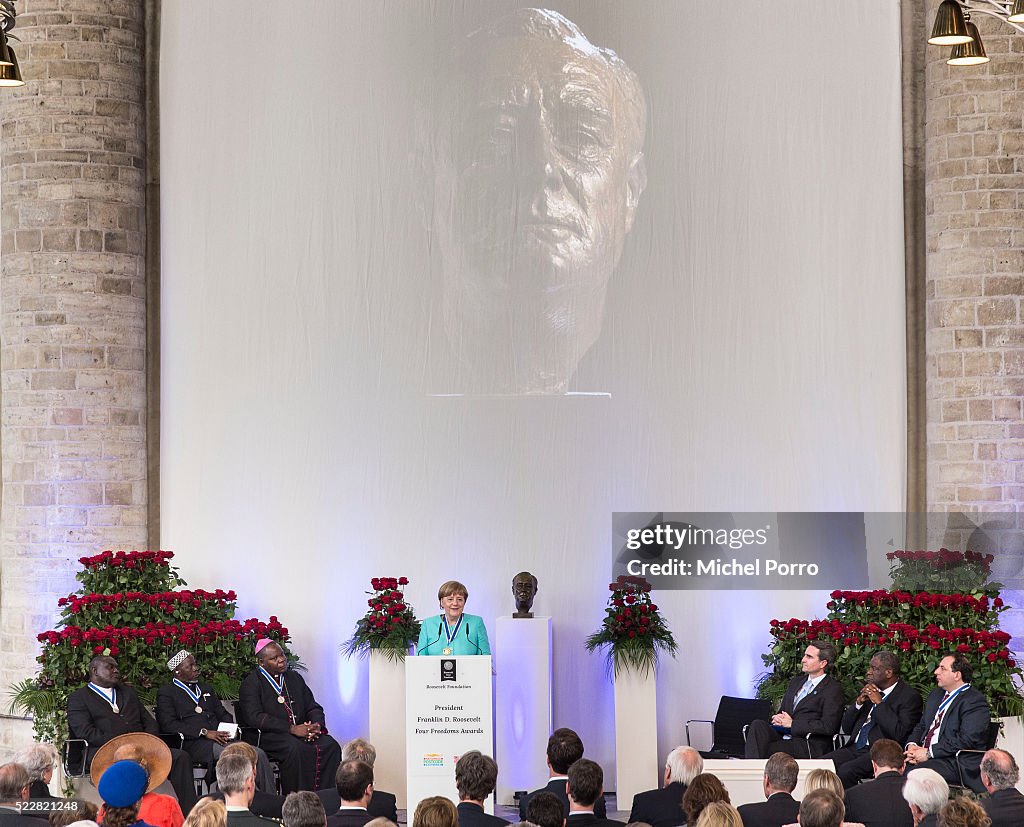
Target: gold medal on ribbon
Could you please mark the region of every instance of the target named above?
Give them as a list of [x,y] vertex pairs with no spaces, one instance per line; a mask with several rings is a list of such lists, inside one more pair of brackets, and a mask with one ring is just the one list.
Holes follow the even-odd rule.
[[443,655],[447,656],[452,654],[452,649],[448,647],[445,647],[442,651]]
[[283,696],[279,695],[277,698],[277,702],[280,704],[284,704],[285,700]]

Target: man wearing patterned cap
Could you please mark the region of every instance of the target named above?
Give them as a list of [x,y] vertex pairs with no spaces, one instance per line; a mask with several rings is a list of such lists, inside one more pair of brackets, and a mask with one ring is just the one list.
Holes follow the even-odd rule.
[[[183,741],[182,749],[188,752],[194,761],[207,764],[209,779],[213,779],[214,765],[225,745],[232,740],[229,734],[218,729],[220,723],[233,723],[233,717],[225,708],[211,685],[198,681],[200,673],[194,656],[186,650],[181,650],[167,661],[173,677],[172,682],[161,687],[158,691],[156,702],[156,717],[161,733],[181,734]],[[263,750],[257,749],[258,755],[256,779],[257,788],[264,792],[275,792],[275,782],[272,769]]]
[[242,680],[237,708],[240,724],[261,729],[261,745],[270,757],[279,763],[281,790],[284,794],[300,790],[316,790],[326,786],[335,778],[341,755],[339,744],[326,732],[324,712],[301,676],[288,668],[287,660],[282,647],[265,637],[256,646],[257,668]]

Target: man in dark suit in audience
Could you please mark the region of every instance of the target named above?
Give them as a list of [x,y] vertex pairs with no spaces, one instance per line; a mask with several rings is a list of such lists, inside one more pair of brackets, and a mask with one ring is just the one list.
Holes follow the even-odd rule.
[[[67,705],[68,728],[72,737],[86,740],[90,749],[87,768],[96,749],[116,736],[133,732],[145,732],[155,736],[159,734],[158,724],[141,703],[134,689],[122,683],[116,659],[99,654],[89,662],[89,683],[69,694]],[[171,748],[172,764],[168,779],[172,785],[183,813],[188,813],[196,802],[191,756],[181,750]]]
[[[394,794],[379,790],[375,786],[367,810],[372,818],[383,817],[397,824],[397,813],[396,798]],[[373,745],[361,738],[355,738],[342,745],[342,761],[361,760],[373,769],[376,759],[376,751]],[[324,806],[326,814],[330,816],[337,812],[340,805],[340,797],[336,785],[316,791]]]
[[566,787],[569,804],[569,813],[566,819],[566,827],[621,827],[622,822],[597,817],[595,813],[595,804],[603,798],[603,770],[598,764],[582,757],[572,764],[568,770]]
[[[549,780],[546,786],[529,794],[520,800],[520,820],[526,820],[526,810],[531,797],[542,791],[550,792],[559,797],[563,804],[565,815],[569,813],[569,804],[566,792],[566,785],[569,767],[583,756],[584,746],[577,733],[567,728],[559,728],[550,736],[547,746],[547,764],[549,771]],[[599,818],[606,818],[606,809],[604,800],[601,796],[594,805],[594,814]]]
[[31,780],[27,771],[23,766],[13,763],[8,763],[0,766],[0,827],[48,827],[49,822],[44,818],[37,818],[27,813],[23,813],[17,808],[21,803],[29,799],[29,791]]
[[1016,788],[1019,778],[1019,769],[1013,755],[1001,749],[991,749],[984,754],[980,767],[981,782],[989,794],[988,798],[982,799],[981,803],[992,822],[991,827],[1019,827],[1024,824],[1024,796]]
[[[282,820],[282,809],[285,797],[273,792],[263,792],[257,787],[248,806],[249,811],[257,815],[270,819]],[[235,741],[224,748],[220,756],[241,755],[253,766],[254,780],[258,775],[258,754],[256,748],[244,741]],[[210,793],[210,797],[220,801],[226,799],[218,784],[218,789]]]
[[367,808],[373,791],[373,768],[365,762],[353,759],[342,763],[338,768],[336,775],[336,784],[340,799],[338,812],[328,817],[327,823],[328,827],[362,827],[373,818],[368,812]]
[[796,822],[799,805],[792,795],[798,781],[799,769],[797,761],[786,752],[777,752],[766,761],[763,779],[763,791],[767,801],[742,805],[738,808],[744,827],[778,827]]
[[503,827],[509,823],[507,820],[485,813],[483,803],[494,792],[498,773],[496,762],[489,756],[484,755],[475,749],[462,755],[456,763],[455,778],[460,801],[457,807],[459,823],[459,827]]
[[852,737],[847,746],[823,756],[834,761],[839,776],[846,788],[854,787],[860,780],[872,777],[870,746],[878,740],[889,739],[903,745],[921,717],[922,703],[920,693],[900,679],[900,660],[894,653],[882,649],[871,658],[867,671],[866,682],[854,702],[848,706],[843,717],[841,730]]
[[[987,748],[990,711],[985,696],[969,685],[974,669],[961,653],[943,656],[934,672],[938,688],[929,693],[923,716],[906,744],[906,757],[908,766],[925,767],[935,770],[949,783],[961,783],[955,755],[958,750],[983,750]],[[965,784],[976,792],[984,792],[980,779],[980,755],[961,756]]]
[[833,736],[839,731],[844,705],[844,695],[841,685],[826,672],[838,655],[832,642],[817,640],[808,645],[802,659],[802,673],[791,680],[784,695],[779,712],[768,722],[759,719],[751,722],[748,729],[745,752],[746,758],[764,758],[781,751],[799,758],[809,758],[813,744],[818,755],[831,750]]
[[326,827],[326,816],[322,802],[313,791],[298,791],[289,794],[282,808],[282,821],[286,827]]
[[798,821],[801,827],[841,827],[845,814],[845,807],[842,799],[830,790],[820,788],[811,791],[804,796],[799,807]]
[[230,754],[222,754],[216,766],[216,777],[219,790],[224,796],[224,801],[227,811],[227,827],[276,827],[278,822],[256,815],[250,811],[249,806],[255,793],[255,766],[247,755],[237,752]]
[[539,827],[563,827],[566,817],[561,800],[552,793],[545,791],[539,791],[530,798],[525,820]]
[[674,749],[667,757],[664,772],[664,787],[635,794],[628,822],[643,822],[655,827],[676,827],[685,823],[686,818],[682,806],[682,799],[688,784],[703,771],[703,760],[698,751],[690,747],[681,746]]
[[910,808],[902,794],[904,759],[903,749],[899,742],[889,739],[879,739],[870,747],[870,758],[874,775],[874,781],[862,783],[845,790],[846,821],[857,823],[863,823],[867,827],[913,827],[913,818]]
[[945,779],[937,772],[930,768],[915,768],[907,772],[902,794],[910,807],[916,827],[937,827],[937,817],[940,810],[949,798],[949,787]]

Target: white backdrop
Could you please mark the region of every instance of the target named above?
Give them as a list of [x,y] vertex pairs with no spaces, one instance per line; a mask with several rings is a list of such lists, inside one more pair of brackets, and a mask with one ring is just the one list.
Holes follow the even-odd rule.
[[[164,0],[161,49],[162,255],[162,547],[172,549],[192,586],[235,588],[243,617],[277,614],[289,627],[338,740],[366,733],[366,665],[342,660],[337,649],[363,611],[370,577],[406,575],[420,616],[434,611],[436,585],[454,576],[470,588],[469,611],[483,615],[494,638],[494,617],[511,612],[510,577],[525,568],[541,579],[535,612],[554,615],[555,725],[575,727],[608,775],[614,772],[611,690],[601,662],[581,646],[601,620],[610,566],[611,512],[627,510],[901,510],[905,479],[905,390],[898,3],[892,0],[839,4],[808,0],[714,4],[687,0],[551,3],[596,44],[614,49],[636,73],[650,103],[645,153],[648,181],[609,290],[600,337],[580,363],[569,389],[604,393],[597,396],[432,396],[443,260],[433,221],[423,117],[440,106],[446,60],[470,32],[517,7],[501,0],[376,2],[222,0],[201,4]],[[681,741],[686,718],[712,717],[719,695],[750,693],[771,618],[824,614],[823,593],[658,593],[681,645],[681,658],[664,666],[659,684],[660,754]]]

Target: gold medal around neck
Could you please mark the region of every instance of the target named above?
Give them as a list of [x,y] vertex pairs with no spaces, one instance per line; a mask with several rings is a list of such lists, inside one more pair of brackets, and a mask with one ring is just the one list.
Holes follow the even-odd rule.
[[277,698],[277,702],[280,704],[284,704],[285,700],[283,696],[279,695]]
[[442,651],[443,655],[447,656],[452,654],[452,649],[448,647],[445,647]]
[[203,710],[202,706],[197,705],[195,708],[195,712],[197,713],[201,713],[204,711]]
[[112,705],[112,710],[115,714],[119,714],[120,710],[117,704],[115,703],[113,704]]

